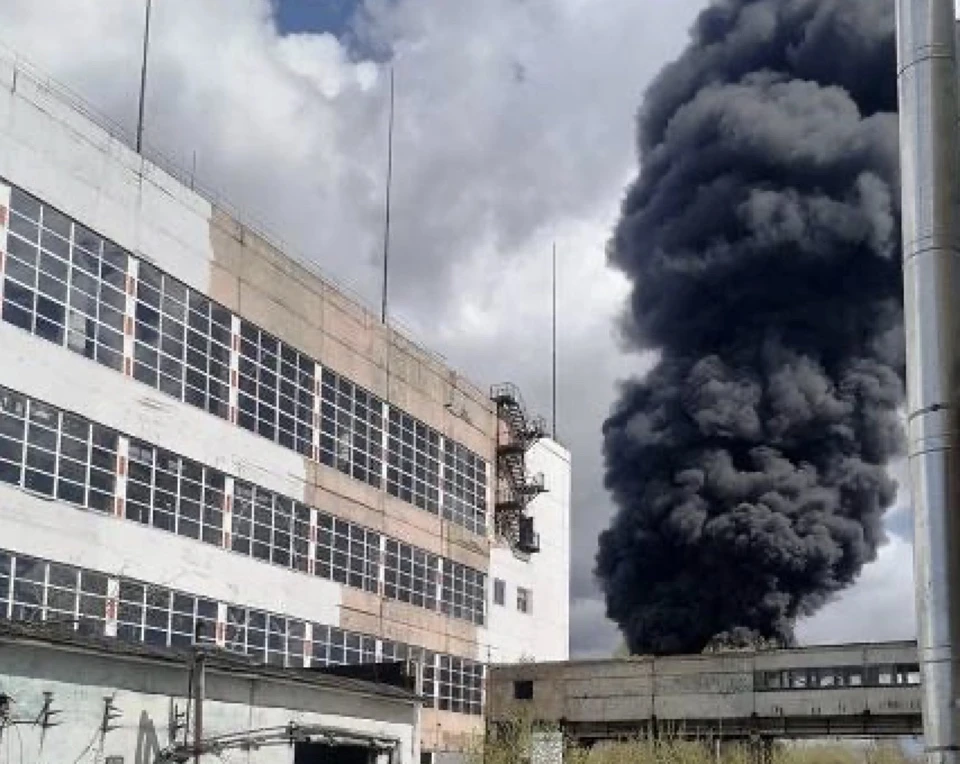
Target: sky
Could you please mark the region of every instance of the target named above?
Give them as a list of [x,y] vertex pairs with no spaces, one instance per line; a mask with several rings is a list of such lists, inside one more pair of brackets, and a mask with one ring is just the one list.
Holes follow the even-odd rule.
[[[605,248],[626,185],[637,171],[633,122],[645,88],[658,69],[681,50],[690,24],[704,0],[296,0],[154,0],[145,141],[184,167],[194,167],[198,184],[215,189],[372,306],[379,295],[389,70],[393,66],[397,90],[391,255],[391,317],[421,342],[440,352],[450,364],[483,386],[507,380],[520,384],[530,408],[547,415],[550,398],[550,248],[558,248],[559,439],[572,450],[574,466],[570,645],[575,656],[609,656],[620,643],[592,576],[596,538],[613,513],[603,486],[600,428],[621,379],[646,372],[651,358],[625,352],[614,327],[628,290],[622,276],[606,267]],[[137,109],[143,6],[131,0],[4,0],[0,5],[0,42],[82,96],[114,121],[132,131]],[[909,515],[904,497],[889,517],[890,541],[854,587],[799,627],[799,638],[810,643],[910,637],[914,629]]]

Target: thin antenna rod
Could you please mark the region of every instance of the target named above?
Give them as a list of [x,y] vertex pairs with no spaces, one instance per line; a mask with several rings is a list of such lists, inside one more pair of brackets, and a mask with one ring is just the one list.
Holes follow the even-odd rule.
[[146,0],[145,21],[143,43],[143,47],[141,77],[139,97],[139,106],[136,139],[136,152],[142,155],[144,124],[145,100],[147,81],[147,71],[152,0]]
[[554,241],[552,253],[552,436],[555,441],[557,438],[557,255],[556,244]]
[[393,142],[394,120],[395,92],[394,70],[391,66],[390,75],[390,97],[388,135],[388,147],[385,204],[385,225],[383,247],[383,270],[381,316],[382,323],[386,324],[387,320],[388,300],[388,278],[391,211],[391,196],[393,165]]

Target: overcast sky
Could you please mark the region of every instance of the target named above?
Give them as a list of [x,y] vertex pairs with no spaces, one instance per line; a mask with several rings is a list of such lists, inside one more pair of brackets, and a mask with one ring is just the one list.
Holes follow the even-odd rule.
[[[531,406],[546,415],[549,402],[550,246],[556,240],[559,253],[560,438],[574,453],[571,645],[575,655],[609,655],[619,642],[591,577],[596,538],[613,512],[602,486],[600,427],[614,394],[616,380],[646,370],[648,359],[621,352],[612,326],[627,290],[623,278],[606,268],[604,250],[625,185],[636,172],[634,117],[644,89],[659,67],[679,52],[701,0],[343,0],[155,0],[146,139],[187,168],[195,164],[199,181],[220,190],[373,305],[379,290],[389,66],[395,67],[397,88],[391,296],[394,315],[420,339],[481,385],[508,380],[520,383]],[[0,41],[76,91],[117,122],[132,130],[136,112],[143,5],[135,0],[3,0],[0,4]],[[913,636],[910,517],[904,509],[891,513],[891,541],[854,589],[800,627],[801,639],[816,642]]]

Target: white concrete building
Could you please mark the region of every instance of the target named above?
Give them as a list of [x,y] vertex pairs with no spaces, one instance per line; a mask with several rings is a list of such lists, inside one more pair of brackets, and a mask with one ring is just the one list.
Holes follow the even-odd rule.
[[501,390],[496,400],[389,327],[330,283],[111,135],[50,86],[12,63],[0,60],[0,614],[12,620],[74,619],[89,634],[161,647],[188,646],[194,638],[275,666],[296,667],[410,658],[424,664],[423,751],[460,751],[482,722],[485,662],[567,658],[570,488],[570,453],[532,428],[515,393]]
[[95,761],[116,764],[151,764],[189,759],[196,721],[203,727],[201,737],[212,750],[204,758],[236,762],[317,764],[333,761],[343,764],[417,764],[419,702],[413,693],[398,687],[294,669],[252,665],[231,653],[207,656],[203,673],[204,698],[198,717],[195,695],[187,690],[195,684],[184,661],[168,651],[125,642],[111,642],[0,623],[0,740],[6,761],[14,750],[21,761],[48,764]]

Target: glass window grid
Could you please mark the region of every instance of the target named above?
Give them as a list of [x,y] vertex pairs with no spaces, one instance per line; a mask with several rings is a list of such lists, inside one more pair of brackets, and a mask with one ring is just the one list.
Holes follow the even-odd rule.
[[127,519],[218,546],[222,544],[222,532],[225,478],[223,473],[142,441],[130,439],[125,512]]
[[242,481],[235,481],[231,527],[231,546],[234,551],[268,562],[302,571],[309,570],[310,512],[309,507],[279,494]]
[[442,654],[439,658],[437,705],[439,710],[474,715],[480,715],[482,711],[483,666],[468,660]]
[[241,321],[238,386],[238,425],[307,456],[312,456],[315,377],[315,364],[312,359],[246,321]]
[[374,487],[382,487],[383,446],[383,402],[371,393],[328,369],[324,369],[321,378],[321,423],[319,461]]
[[117,614],[117,636],[121,640],[152,645],[158,647],[188,648],[195,644],[215,644],[216,638],[218,605],[212,600],[133,580],[124,579],[120,581]]
[[54,622],[62,628],[78,630],[92,634],[102,634],[105,617],[106,577],[70,566],[6,552],[0,552],[0,618],[36,623],[41,621]]
[[10,554],[0,551],[0,618],[7,619],[10,617],[10,609],[11,591],[13,572],[12,567],[13,559]]
[[126,252],[14,186],[11,196],[2,320],[117,370],[123,369],[123,339],[129,257]]
[[423,673],[422,684],[422,696],[424,703],[424,707],[436,708],[436,690],[437,672],[436,668],[437,654],[426,650],[424,648],[387,640],[381,640],[381,662],[414,661],[420,664]]
[[438,557],[423,550],[393,539],[386,539],[384,570],[384,596],[389,599],[397,600],[430,610],[437,610],[437,597]]
[[229,418],[232,315],[229,311],[145,262],[139,261],[137,279],[135,317],[134,378],[187,403],[222,418]]
[[[0,388],[0,479],[15,480],[16,484],[102,511],[112,511],[116,463],[117,434],[73,415]],[[225,476],[221,472],[139,440],[130,439],[125,510],[128,519],[218,546],[222,543]],[[306,505],[242,481],[236,481],[232,522],[232,546],[235,551],[306,572],[309,566],[310,509]],[[363,527],[319,513],[315,575],[376,593],[379,587],[380,535]],[[388,597],[429,609],[436,610],[436,556],[397,541],[385,561]],[[465,598],[484,577],[478,571],[456,569],[444,590],[445,614],[481,623],[483,615],[473,596]],[[3,459],[16,451],[18,464]]]
[[439,433],[404,412],[391,408],[389,412],[389,430],[387,456],[387,491],[392,495],[437,515],[439,509],[440,443]]
[[317,539],[315,555],[315,572],[318,576],[370,592],[377,593],[379,588],[380,548],[380,534],[344,520],[322,513],[317,514]]
[[315,624],[313,628],[313,656],[324,665],[354,665],[376,662],[376,650],[377,640],[372,636],[349,632],[335,627]]
[[441,611],[445,614],[481,625],[485,623],[486,590],[485,592],[486,576],[481,572],[451,560],[442,559]]
[[[0,550],[0,618],[37,621],[61,620],[93,635],[104,636],[108,577],[103,574]],[[196,642],[214,644],[216,639],[219,602],[161,586],[121,577],[117,600],[117,639],[160,647],[185,648]],[[307,623],[300,620],[237,605],[226,604],[225,649],[274,665],[302,666]],[[424,666],[423,690],[426,706],[468,714],[479,714],[482,695],[483,665],[465,659],[433,653],[422,648],[383,640],[380,648],[381,660],[419,660]],[[343,665],[376,662],[378,640],[372,636],[349,632],[332,626],[312,624],[312,662],[316,665]]]
[[113,512],[118,439],[117,433],[80,417],[0,387],[0,480],[32,492],[103,512]]
[[444,445],[444,478],[443,515],[445,519],[452,521],[480,535],[486,534],[487,522],[487,489],[486,462],[464,446],[446,438]]
[[[144,383],[223,418],[229,418],[230,355],[232,313],[109,241],[14,186],[12,191],[2,319],[122,372],[127,275],[135,261],[138,267],[134,327],[134,375]],[[312,452],[314,361],[244,321],[247,363],[253,360],[253,338],[256,334],[256,369],[242,362],[239,421],[252,412],[258,418],[262,404],[266,434],[273,420],[276,431],[269,438],[309,456]],[[382,486],[382,401],[344,378],[324,372],[320,461],[378,488]],[[407,414],[391,409],[391,471],[388,492],[433,513],[438,511],[439,468],[433,450],[438,442],[435,431]],[[485,534],[486,500],[478,481],[485,478],[485,465],[476,455],[464,456],[455,442],[447,440],[446,448],[459,453],[444,460],[453,471],[442,486],[450,504],[444,516],[479,534]],[[403,439],[411,434],[420,445],[411,450]],[[245,419],[247,430],[261,431]],[[279,376],[276,386],[270,374]]]
[[758,691],[786,691],[808,689],[845,689],[853,687],[915,686],[920,684],[919,666],[915,664],[874,664],[866,665],[823,667],[810,667],[757,671],[754,675],[754,689]]
[[80,595],[80,579],[79,570],[70,566],[53,563],[49,562],[44,620],[72,626],[77,622]]

